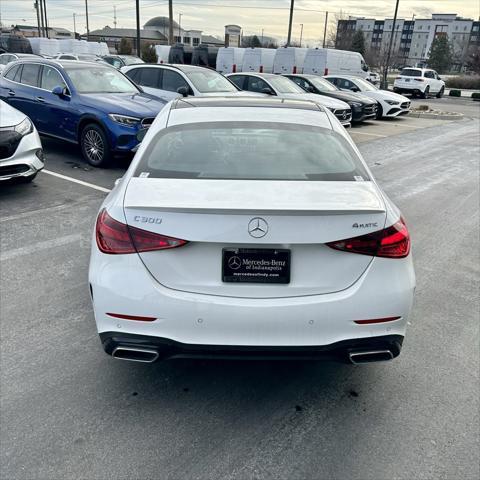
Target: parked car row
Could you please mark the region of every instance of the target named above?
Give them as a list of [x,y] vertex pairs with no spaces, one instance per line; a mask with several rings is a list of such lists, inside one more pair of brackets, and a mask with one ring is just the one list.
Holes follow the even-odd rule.
[[[362,78],[339,75],[286,74],[280,75],[269,73],[241,72],[222,75],[214,70],[198,66],[136,63],[136,57],[123,59],[124,64],[131,60],[131,65],[120,66],[120,71],[93,56],[63,54],[57,59],[46,59],[39,56],[17,54],[15,61],[7,63],[0,79],[0,98],[29,118],[40,134],[78,144],[86,161],[95,167],[106,166],[115,155],[127,154],[135,150],[139,142],[139,132],[149,127],[167,102],[178,97],[200,97],[251,96],[298,100],[307,100],[331,111],[340,123],[347,128],[352,123],[376,118],[391,117],[408,114],[411,100],[397,93],[381,90]],[[65,59],[65,55],[76,59]]]

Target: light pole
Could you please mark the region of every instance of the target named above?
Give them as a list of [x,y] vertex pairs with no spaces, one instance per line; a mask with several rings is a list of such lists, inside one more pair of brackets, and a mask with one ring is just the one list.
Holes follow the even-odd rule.
[[392,26],[392,30],[390,38],[389,45],[387,53],[387,56],[384,68],[383,81],[383,89],[387,89],[388,85],[387,80],[388,69],[391,55],[391,52],[394,35],[396,23],[399,4],[399,0],[396,0],[396,3],[394,15]]
[[73,30],[74,35],[74,39],[76,39],[76,13],[73,13],[73,18],[74,32]]
[[326,11],[325,22],[324,30],[323,41],[323,48],[325,48],[326,44],[326,35],[327,31],[328,17],[328,11]]
[[168,43],[169,45],[173,45],[173,7],[172,0],[169,0],[169,30]]
[[302,23],[300,24],[301,28],[300,37],[299,43],[300,49],[302,45],[303,31],[304,24]]
[[41,29],[40,18],[39,9],[38,0],[36,0],[34,4],[34,7],[36,11],[37,20],[38,36],[39,37],[41,37]]
[[181,26],[181,21],[182,13],[179,13],[179,36],[178,34],[180,41],[179,43],[182,43]]
[[261,40],[261,47],[264,47],[263,41],[264,39],[264,30],[262,27]]
[[87,42],[89,39],[89,27],[88,10],[88,0],[85,0],[85,4],[86,20],[87,39]]
[[141,51],[140,26],[140,11],[139,0],[136,0],[136,32],[137,52],[137,57],[141,58],[140,57],[141,55]]
[[290,46],[291,40],[292,27],[294,8],[294,0],[291,0],[290,11],[289,21],[288,34],[286,46]]

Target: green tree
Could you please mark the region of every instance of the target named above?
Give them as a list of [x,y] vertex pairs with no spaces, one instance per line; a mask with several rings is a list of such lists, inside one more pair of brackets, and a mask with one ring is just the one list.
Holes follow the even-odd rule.
[[360,53],[362,56],[364,55],[366,50],[365,39],[364,35],[363,30],[359,29],[360,30],[356,30],[353,36],[352,41],[351,48],[348,50]]
[[122,38],[119,45],[118,50],[118,54],[129,55],[133,54],[132,53],[132,46],[130,42],[127,38]]
[[468,52],[467,65],[469,69],[474,71],[475,73],[480,74],[480,51],[476,48],[472,47]]
[[452,48],[449,42],[447,35],[442,35],[434,38],[430,49],[428,62],[428,66],[433,69],[440,73],[447,72],[450,68],[452,64],[453,60],[453,53]]
[[157,63],[158,59],[154,46],[152,45],[144,44],[141,50],[141,57],[144,62],[149,63]]

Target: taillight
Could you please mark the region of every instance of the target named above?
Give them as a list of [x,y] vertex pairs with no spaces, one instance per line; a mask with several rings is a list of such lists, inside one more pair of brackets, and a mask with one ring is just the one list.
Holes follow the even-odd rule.
[[298,67],[294,66],[293,67],[292,73],[295,74],[297,73],[297,68]]
[[403,78],[399,76],[398,76],[394,78],[396,79],[394,80],[400,80]]
[[232,73],[236,73],[236,64],[233,64],[232,67]]
[[373,256],[389,258],[403,258],[409,255],[410,249],[410,238],[408,230],[403,219],[402,217],[395,224],[382,230],[364,235],[343,240],[327,243],[326,245],[334,249],[349,252]]
[[326,68],[324,70],[324,74],[326,77],[329,73],[329,70],[330,69]]
[[422,78],[414,78],[414,80],[419,82],[423,82],[425,80]]
[[125,254],[146,252],[179,247],[185,245],[187,241],[166,236],[126,225],[114,219],[103,209],[98,216],[96,224],[96,239],[98,248],[104,253],[109,254]]
[[263,65],[260,65],[259,69],[259,73],[263,73]]

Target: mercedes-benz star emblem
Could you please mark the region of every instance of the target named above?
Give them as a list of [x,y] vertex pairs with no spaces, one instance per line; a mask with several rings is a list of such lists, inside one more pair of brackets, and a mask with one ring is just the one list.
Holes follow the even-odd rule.
[[347,111],[344,111],[342,114],[342,118],[345,119],[346,119],[348,115]]
[[256,218],[251,219],[248,225],[248,232],[252,237],[257,238],[262,238],[267,234],[268,230],[268,223],[264,219],[259,217],[254,217]]
[[237,256],[233,256],[228,259],[228,265],[230,269],[235,270],[239,269],[241,266],[241,261],[239,257]]

